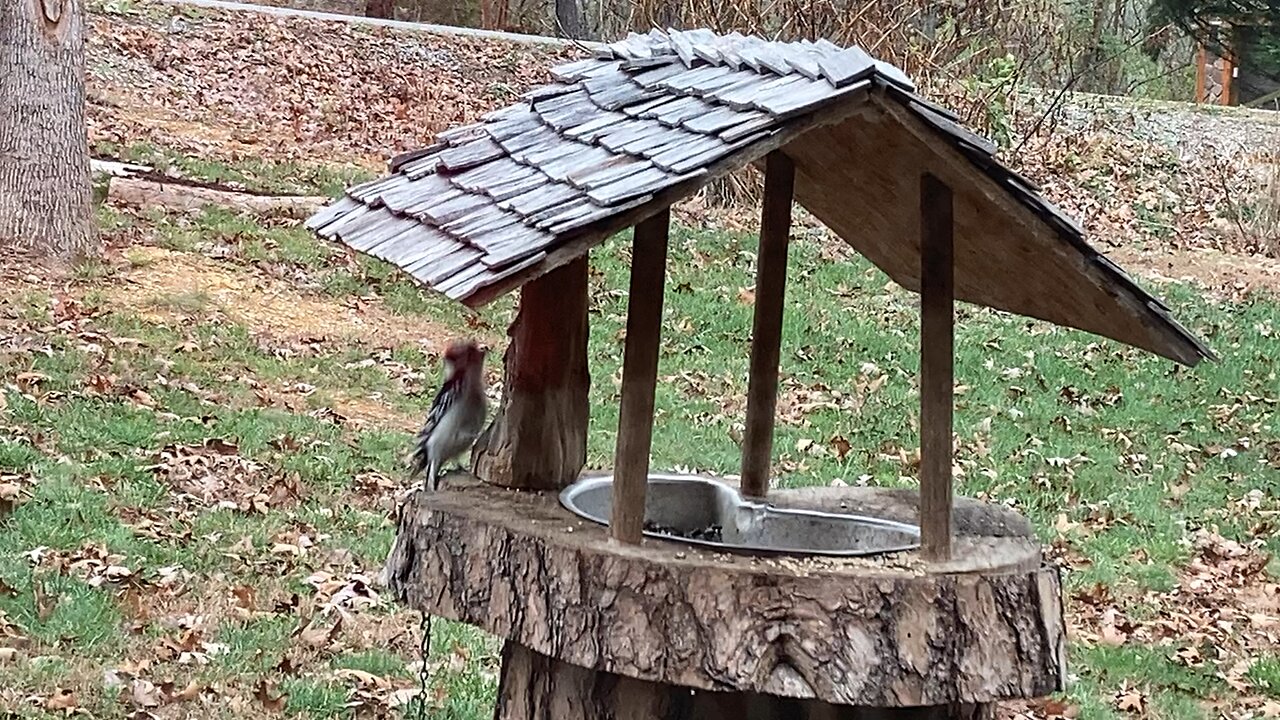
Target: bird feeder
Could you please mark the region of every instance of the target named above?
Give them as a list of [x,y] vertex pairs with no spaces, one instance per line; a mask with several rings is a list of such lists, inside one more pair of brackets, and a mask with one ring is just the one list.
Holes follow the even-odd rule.
[[[426,286],[474,308],[520,287],[519,313],[510,329],[501,405],[472,453],[472,470],[406,502],[387,570],[397,598],[423,612],[469,623],[505,640],[495,718],[503,720],[750,718],[986,717],[997,701],[1045,696],[1064,687],[1065,645],[1059,569],[1045,562],[1027,520],[1006,509],[952,495],[953,304],[957,299],[1095,333],[1191,366],[1212,353],[1171,318],[1166,307],[1085,242],[1082,230],[994,157],[995,145],[965,129],[955,115],[921,98],[902,71],[863,52],[823,42],[784,43],[695,29],[634,35],[551,71],[555,81],[473,124],[441,133],[434,145],[394,159],[388,176],[358,186],[307,222],[317,233],[399,266]],[[794,201],[921,300],[920,491],[831,487],[771,491],[771,464],[788,245]],[[651,473],[650,452],[671,205],[725,174],[754,162],[765,174],[740,483]],[[588,251],[627,227],[634,227],[617,443],[612,472],[583,481],[588,419]],[[852,515],[875,527],[884,543],[841,554],[868,535],[852,531],[815,553],[791,546],[786,533],[754,532],[774,515],[833,528]],[[734,527],[702,543],[655,537],[652,528],[697,506]]]

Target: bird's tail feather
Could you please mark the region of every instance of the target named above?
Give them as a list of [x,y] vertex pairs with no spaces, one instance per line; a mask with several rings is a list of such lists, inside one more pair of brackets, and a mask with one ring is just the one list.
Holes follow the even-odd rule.
[[[419,432],[415,439],[414,449],[410,458],[410,478],[415,478],[427,470],[430,465],[430,455],[428,447],[428,442],[429,436],[424,432]],[[428,477],[428,482],[432,479]]]

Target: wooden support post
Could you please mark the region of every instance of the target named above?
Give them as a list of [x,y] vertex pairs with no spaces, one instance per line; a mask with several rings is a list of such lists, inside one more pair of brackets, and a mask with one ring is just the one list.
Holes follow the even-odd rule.
[[616,447],[610,528],[613,539],[636,545],[642,538],[651,443],[664,288],[670,214],[669,207],[636,225],[634,230],[618,434]]
[[575,481],[586,461],[590,379],[587,360],[588,322],[588,262],[584,256],[528,283],[522,288],[518,315],[508,332],[511,339],[505,357],[503,396],[495,418],[476,443],[472,455],[473,471],[481,480],[504,487],[541,490],[559,490]]
[[921,492],[920,511],[923,553],[927,560],[942,562],[951,559],[952,481],[953,339],[954,299],[953,197],[951,189],[937,177],[924,173],[920,185],[921,319],[921,344],[919,384],[921,405],[920,424],[921,448],[920,479]]
[[769,154],[766,159],[764,193],[757,265],[755,302],[745,427],[743,439],[740,491],[750,497],[764,497],[769,490],[786,279],[787,260],[794,184],[794,162],[779,149]]

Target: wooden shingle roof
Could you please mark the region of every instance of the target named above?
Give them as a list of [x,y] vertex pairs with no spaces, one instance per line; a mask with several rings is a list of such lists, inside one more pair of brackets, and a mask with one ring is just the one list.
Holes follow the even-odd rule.
[[925,166],[942,173],[957,192],[956,295],[960,299],[1095,332],[1192,365],[1211,352],[1170,318],[1166,307],[1085,242],[1081,227],[1040,196],[1034,184],[997,162],[994,144],[962,127],[958,117],[918,96],[906,74],[856,47],[842,48],[826,41],[786,43],[706,30],[654,32],[597,48],[594,57],[553,68],[554,83],[525,93],[523,101],[484,116],[482,122],[441,133],[434,145],[393,159],[390,175],[358,186],[307,221],[308,228],[404,269],[424,285],[471,306],[478,306],[585,253],[610,235],[695,192],[709,181],[781,148],[797,162],[796,201],[907,288],[918,289],[919,248],[912,214],[918,205],[914,183]]

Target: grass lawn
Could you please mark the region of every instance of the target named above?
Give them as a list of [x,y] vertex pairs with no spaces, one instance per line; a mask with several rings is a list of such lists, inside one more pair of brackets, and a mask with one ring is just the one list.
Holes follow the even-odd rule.
[[[22,717],[60,716],[79,707],[98,717],[124,717],[140,710],[162,717],[238,717],[276,711],[299,717],[397,716],[414,705],[418,619],[368,586],[393,540],[390,516],[402,480],[401,457],[438,381],[440,341],[463,333],[501,344],[513,305],[505,300],[475,316],[421,292],[385,265],[318,242],[291,222],[250,220],[214,210],[193,216],[101,210],[115,253],[63,286],[28,278],[4,286],[0,314],[0,709]],[[1280,713],[1280,595],[1276,587],[1279,501],[1280,299],[1258,294],[1227,303],[1203,299],[1187,286],[1155,288],[1223,358],[1190,371],[1100,338],[986,310],[963,306],[956,337],[958,492],[1011,504],[1030,518],[1068,573],[1072,687],[1063,697],[1014,709],[1037,716],[1202,718]],[[775,470],[782,484],[913,484],[917,461],[917,301],[869,264],[816,232],[802,232],[791,251]],[[736,473],[745,397],[755,239],[748,235],[679,227],[672,239],[653,453],[654,468]],[[616,238],[592,253],[592,419],[588,464],[608,466],[616,430],[630,238]],[[498,668],[496,641],[468,628],[437,621],[431,658],[433,718],[489,718]]]

